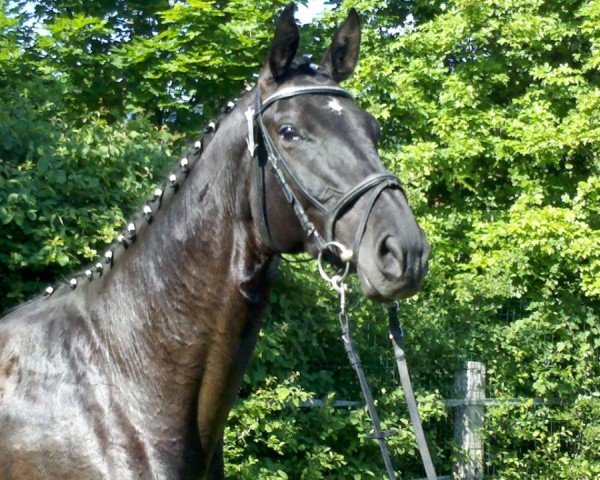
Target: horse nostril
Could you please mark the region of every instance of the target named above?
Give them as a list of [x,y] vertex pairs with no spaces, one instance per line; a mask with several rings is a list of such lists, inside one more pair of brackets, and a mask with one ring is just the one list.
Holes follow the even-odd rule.
[[379,269],[384,276],[389,278],[398,279],[403,276],[404,266],[404,254],[398,242],[392,236],[386,236],[380,241],[378,251],[377,261]]

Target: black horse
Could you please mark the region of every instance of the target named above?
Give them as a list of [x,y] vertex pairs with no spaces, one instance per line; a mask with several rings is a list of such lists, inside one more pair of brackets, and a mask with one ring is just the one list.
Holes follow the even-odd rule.
[[293,61],[299,42],[293,3],[280,16],[270,51],[255,87],[215,126],[204,145],[196,144],[196,155],[182,160],[174,173],[99,263],[63,287],[47,289],[46,295],[21,306],[0,321],[0,479],[127,479],[224,478],[222,444],[224,425],[257,340],[279,254],[306,251],[316,255],[332,238],[353,249],[353,263],[366,296],[380,301],[409,296],[420,288],[430,250],[396,179],[385,172],[376,152],[379,124],[336,85],[352,74],[359,54],[360,25],[354,10],[338,29],[320,65]]

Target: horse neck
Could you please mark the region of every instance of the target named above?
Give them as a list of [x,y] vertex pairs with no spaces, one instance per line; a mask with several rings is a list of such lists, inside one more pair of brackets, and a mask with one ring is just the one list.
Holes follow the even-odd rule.
[[123,254],[97,288],[88,295],[93,326],[117,369],[134,381],[149,382],[141,378],[142,372],[161,372],[154,388],[171,389],[175,385],[187,385],[193,390],[202,373],[203,364],[215,332],[241,336],[250,315],[265,304],[272,258],[261,250],[250,215],[248,201],[251,182],[247,182],[252,165],[246,153],[243,103],[223,120],[213,138],[168,206],[164,206],[155,216],[153,222]]

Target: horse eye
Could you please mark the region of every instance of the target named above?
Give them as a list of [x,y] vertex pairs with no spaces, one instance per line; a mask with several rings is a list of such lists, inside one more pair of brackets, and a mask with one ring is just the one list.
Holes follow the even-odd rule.
[[279,130],[279,134],[282,139],[286,141],[290,141],[297,140],[298,138],[296,131],[294,127],[290,125],[283,125]]

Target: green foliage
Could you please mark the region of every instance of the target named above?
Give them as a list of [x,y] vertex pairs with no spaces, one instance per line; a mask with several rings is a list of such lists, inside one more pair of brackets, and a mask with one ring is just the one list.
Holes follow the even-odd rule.
[[[0,223],[3,232],[0,241],[0,287],[5,294],[0,301],[0,311],[27,298],[47,283],[91,260],[142,200],[181,141],[181,131],[193,134],[227,97],[231,96],[260,66],[256,59],[264,56],[271,33],[270,19],[276,13],[271,2],[202,2],[176,3],[170,6],[168,2],[22,2],[1,4],[0,19]],[[26,12],[16,16],[20,6]]]
[[[388,0],[347,0],[316,29],[306,30],[304,38],[331,32],[347,8],[356,7],[363,15],[363,40],[359,70],[347,84],[361,104],[382,122],[381,158],[403,180],[410,202],[433,247],[429,276],[421,294],[402,303],[401,313],[407,336],[409,362],[439,473],[448,474],[451,461],[450,411],[439,400],[452,397],[455,372],[471,359],[487,364],[488,397],[525,400],[486,409],[486,468],[499,479],[594,479],[600,475],[599,445],[600,265],[600,1],[547,0],[399,2]],[[5,308],[39,290],[41,285],[89,261],[143,197],[183,135],[191,134],[260,67],[272,30],[272,1],[104,2],[20,0],[10,4],[12,11],[33,4],[34,12],[12,17],[4,4],[0,16],[0,308]],[[312,264],[284,263],[257,350],[226,432],[227,475],[240,479],[385,478],[375,442],[364,437],[370,426],[363,407],[333,408],[335,400],[360,400],[359,390],[338,337],[337,300],[318,278]],[[383,310],[361,299],[355,284],[350,299],[355,335],[386,426],[401,429],[390,441],[393,460],[405,479],[423,476],[394,369]],[[311,399],[325,399],[322,408],[298,407]],[[326,48],[326,40],[308,48],[318,55]],[[559,399],[535,403],[532,398]]]
[[[146,114],[157,125],[168,124],[173,128],[191,131],[198,127],[199,119],[207,120],[222,106],[222,102],[238,93],[243,85],[261,65],[256,60],[265,57],[271,35],[270,21],[283,2],[234,0],[216,3],[212,1],[192,0],[185,2],[169,2],[162,0],[147,2],[94,2],[76,1],[68,2],[50,0],[37,2],[15,1],[18,6],[36,6],[35,13],[21,18],[20,40],[28,46],[26,56],[35,72],[42,71],[59,79],[65,86],[64,99],[72,112],[92,111],[112,121],[129,114]],[[41,35],[24,26],[29,24],[43,27]]]
[[[379,446],[364,435],[372,429],[366,410],[361,407],[333,407],[336,400],[360,400],[360,390],[341,343],[337,321],[337,300],[334,293],[327,291],[316,298],[313,292],[323,290],[323,283],[316,274],[314,264],[290,264],[284,266],[278,287],[270,302],[269,323],[262,333],[256,352],[254,367],[248,373],[241,394],[242,400],[230,416],[226,437],[226,456],[232,460],[227,466],[229,476],[242,479],[269,479],[273,478],[314,479],[381,478]],[[396,457],[403,460],[407,472],[417,473],[419,460],[406,409],[397,407],[403,403],[403,395],[393,371],[381,369],[380,357],[387,357],[388,362],[393,361],[385,330],[385,311],[377,309],[377,318],[370,318],[375,306],[356,302],[359,298],[354,287],[352,310],[359,321],[354,335],[359,340],[377,343],[379,348],[361,351],[363,361],[368,367],[384,428],[399,428],[399,434],[389,439],[390,449]],[[439,392],[428,393],[418,390],[420,412],[426,421],[438,421],[447,416]],[[314,399],[324,400],[321,407],[298,407],[301,403]],[[434,442],[435,449],[444,449]]]
[[514,480],[523,479],[523,472],[527,472],[527,478],[567,480],[596,479],[600,474],[600,458],[597,447],[600,441],[597,418],[600,414],[600,397],[580,397],[566,409],[547,406],[534,406],[530,403],[517,407],[495,407],[489,410],[487,419],[489,431],[510,431],[512,435],[489,435],[492,453],[487,461],[501,472],[500,478]]
[[165,130],[158,130],[142,117],[136,120],[124,120],[111,124],[94,114],[80,119],[81,126],[63,120],[63,107],[51,84],[40,82],[23,83],[21,91],[4,90],[5,95],[0,99],[0,222],[3,231],[0,240],[0,270],[5,273],[0,278],[0,289],[8,293],[0,299],[0,308],[22,301],[61,274],[66,274],[91,261],[98,255],[98,249],[113,240],[116,231],[149,191],[149,185],[156,183],[155,172],[160,172],[170,157],[170,148],[175,138]]

